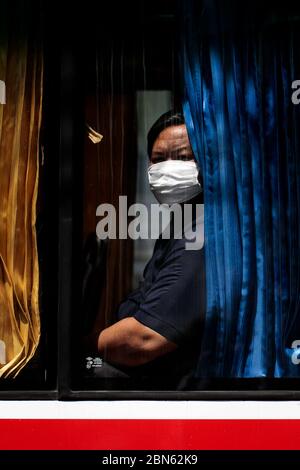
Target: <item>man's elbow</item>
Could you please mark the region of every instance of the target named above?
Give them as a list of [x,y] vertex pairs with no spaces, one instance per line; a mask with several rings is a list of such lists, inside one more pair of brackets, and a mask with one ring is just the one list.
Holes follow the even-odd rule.
[[108,344],[101,351],[108,362],[127,367],[135,367],[143,365],[176,349],[177,346],[173,343],[166,341],[157,341],[157,338],[150,335],[145,335],[141,336],[137,335],[133,337],[128,336],[122,344]]
[[176,344],[166,340],[162,342],[156,340],[156,338],[149,337],[141,340],[139,344],[132,348],[131,352],[128,356],[128,366],[131,367],[142,365],[152,361],[173,351],[177,348]]
[[149,362],[154,359],[154,357],[152,353],[146,353],[143,347],[137,348],[129,348],[131,347],[127,348],[126,352],[121,353],[120,358],[118,362],[120,365],[132,368],[140,366],[145,364]]
[[133,342],[129,341],[124,343],[121,345],[115,345],[107,346],[103,351],[105,359],[109,362],[114,363],[118,365],[129,367],[135,367],[143,365],[151,361],[162,354],[160,352],[155,346],[148,344],[150,343],[146,340],[135,341]]

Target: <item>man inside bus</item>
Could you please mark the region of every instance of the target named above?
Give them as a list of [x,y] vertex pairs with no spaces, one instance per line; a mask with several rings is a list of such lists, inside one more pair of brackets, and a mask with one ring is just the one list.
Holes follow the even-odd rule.
[[200,350],[205,308],[204,230],[204,209],[201,176],[193,154],[182,112],[170,111],[160,117],[154,124],[148,134],[148,147],[149,163],[148,174],[150,186],[159,203],[165,203],[170,205],[174,203],[183,204],[189,203],[201,210],[195,217],[193,229],[200,230],[202,243],[196,250],[186,250],[186,237],[175,239],[171,232],[171,239],[164,239],[160,236],[155,245],[153,254],[144,271],[144,280],[140,286],[121,303],[117,312],[116,323],[93,335],[94,348],[106,362],[125,372],[130,376],[157,378],[173,383],[178,389],[187,387],[192,377]]

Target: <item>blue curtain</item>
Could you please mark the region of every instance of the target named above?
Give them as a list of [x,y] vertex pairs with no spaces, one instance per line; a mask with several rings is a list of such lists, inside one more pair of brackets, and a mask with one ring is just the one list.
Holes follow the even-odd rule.
[[278,23],[282,18],[260,14],[255,18],[255,2],[231,2],[211,0],[181,0],[181,65],[183,73],[183,109],[192,146],[203,175],[205,212],[205,248],[207,295],[206,319],[197,374],[200,377],[300,377],[300,365],[294,364],[295,352],[291,344],[300,338],[300,142],[299,136],[300,108],[292,103],[292,82],[300,77],[299,59],[300,55],[300,42],[293,21]]

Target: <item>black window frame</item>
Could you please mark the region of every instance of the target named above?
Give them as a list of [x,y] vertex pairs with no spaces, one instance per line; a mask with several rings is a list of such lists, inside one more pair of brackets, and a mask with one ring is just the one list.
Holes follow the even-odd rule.
[[[55,383],[51,381],[51,386],[37,389],[17,389],[18,383],[10,388],[9,382],[5,389],[0,389],[0,400],[19,400],[147,400],[222,400],[226,401],[237,400],[267,400],[271,401],[300,400],[300,384],[298,379],[253,380],[253,385],[257,389],[249,389],[250,379],[221,380],[214,383],[214,388],[193,391],[141,390],[102,390],[72,389],[73,353],[72,325],[74,320],[74,292],[78,287],[78,273],[81,265],[79,252],[81,223],[79,214],[82,209],[81,193],[82,189],[82,160],[84,119],[82,85],[84,79],[81,59],[84,49],[79,32],[82,22],[80,4],[72,7],[72,12],[62,6],[56,11],[49,6],[44,8],[44,14],[47,18],[46,25],[46,36],[51,39],[50,56],[56,54],[49,63],[49,70],[53,69],[48,78],[50,93],[49,101],[53,100],[51,113],[51,130],[54,130],[54,140],[50,146],[52,152],[57,154],[58,158],[53,160],[53,166],[57,165],[57,173],[59,190],[52,209],[53,220],[57,222],[57,235],[55,239],[57,258],[57,283],[52,283],[53,288],[57,287],[57,297],[55,293],[53,304],[57,303],[55,310],[53,324],[58,338],[53,340],[53,346],[49,349],[57,374]],[[54,24],[56,29],[54,35],[53,30]],[[236,388],[243,383],[242,388]]]

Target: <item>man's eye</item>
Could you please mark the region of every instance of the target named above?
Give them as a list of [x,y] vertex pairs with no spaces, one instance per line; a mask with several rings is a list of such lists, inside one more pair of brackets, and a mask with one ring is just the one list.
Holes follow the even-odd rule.
[[165,158],[163,157],[156,157],[152,159],[152,163],[157,163],[165,161]]
[[178,159],[185,161],[191,160],[194,158],[190,155],[186,154],[182,154],[178,156]]

